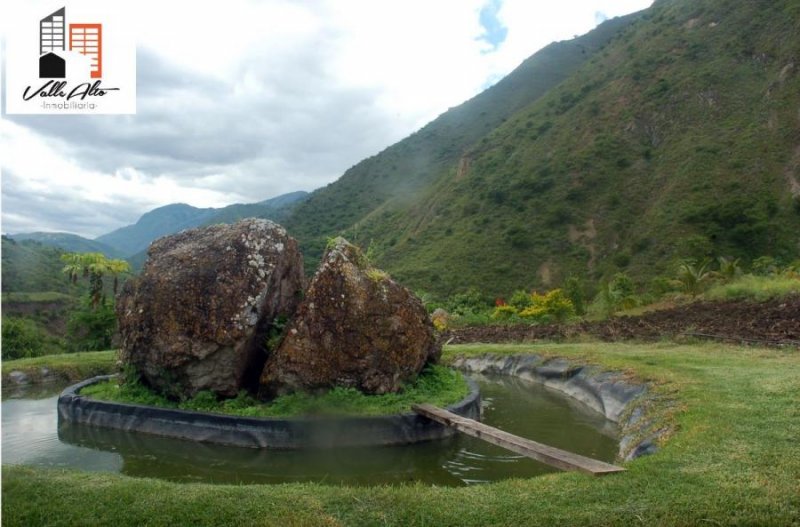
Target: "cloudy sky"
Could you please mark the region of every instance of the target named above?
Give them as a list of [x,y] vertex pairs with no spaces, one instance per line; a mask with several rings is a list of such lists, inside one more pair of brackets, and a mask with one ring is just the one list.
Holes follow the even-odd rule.
[[[2,230],[5,234],[33,231],[63,231],[93,237],[137,220],[144,211],[176,201],[204,207],[259,201],[294,190],[313,190],[338,178],[349,167],[406,136],[446,110],[482,91],[546,44],[585,33],[605,19],[641,10],[653,0],[364,0],[225,0],[217,10],[196,2],[139,0],[124,3],[137,43],[137,114],[132,116],[5,116],[0,121],[0,168],[2,172]],[[13,9],[15,4],[39,0],[5,0],[4,9]],[[0,16],[0,34],[4,34],[8,16]],[[43,10],[61,7],[49,1],[41,2]]]

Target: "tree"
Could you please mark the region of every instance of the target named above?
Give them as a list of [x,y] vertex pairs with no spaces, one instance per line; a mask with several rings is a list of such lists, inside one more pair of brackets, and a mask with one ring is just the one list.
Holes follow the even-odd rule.
[[736,259],[720,256],[718,259],[719,269],[718,274],[724,281],[728,282],[738,277],[742,274],[742,269],[740,263],[740,259]]
[[82,255],[77,253],[68,253],[61,255],[61,260],[66,264],[62,271],[63,273],[67,274],[71,283],[76,285],[78,279],[83,273],[83,268]]
[[119,274],[130,272],[130,266],[128,262],[124,260],[117,259],[113,259],[108,261],[108,271],[112,274],[113,278],[113,291],[115,298],[118,291],[118,284]]
[[114,296],[117,292],[119,275],[129,271],[130,267],[127,261],[116,259],[108,259],[101,253],[66,253],[61,258],[66,264],[62,271],[67,275],[72,283],[77,283],[78,277],[81,276],[89,279],[91,305],[92,309],[97,309],[98,305],[105,304],[104,285],[103,277],[107,274],[113,275],[113,286]]
[[703,292],[709,283],[714,277],[714,273],[708,270],[709,261],[705,260],[699,264],[689,261],[684,261],[679,265],[677,275],[676,284],[682,292],[695,296]]
[[562,287],[564,293],[573,305],[577,314],[583,316],[586,312],[585,304],[586,302],[586,296],[584,290],[584,285],[581,280],[581,279],[575,276],[570,276],[564,283]]
[[4,317],[2,321],[2,359],[6,360],[38,356],[42,354],[44,343],[44,339],[40,331],[33,321],[19,318]]

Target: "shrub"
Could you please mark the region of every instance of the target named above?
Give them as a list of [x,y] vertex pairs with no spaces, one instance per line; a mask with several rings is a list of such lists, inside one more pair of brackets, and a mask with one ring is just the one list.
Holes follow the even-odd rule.
[[534,320],[540,322],[547,322],[553,319],[557,321],[562,322],[575,315],[575,309],[573,304],[561,289],[554,289],[544,295],[535,294],[531,295],[531,305],[518,313],[520,317]]
[[451,313],[462,316],[471,313],[478,313],[486,310],[489,306],[480,293],[473,288],[468,291],[451,296],[446,305],[446,310]]
[[611,281],[602,284],[598,293],[594,299],[589,309],[592,314],[603,317],[608,317],[623,309],[631,309],[637,306],[639,301],[635,293],[635,289],[632,280],[624,273],[617,273]]
[[7,360],[40,356],[44,354],[44,339],[40,330],[33,321],[19,318],[4,318],[2,321],[2,360]]
[[494,320],[507,320],[517,314],[517,309],[510,305],[501,305],[494,308],[491,317]]
[[769,256],[764,256],[757,258],[752,262],[751,267],[752,274],[758,276],[767,276],[777,274],[779,271],[778,261],[774,258]]
[[93,307],[93,300],[89,297],[84,297],[79,308],[74,311],[67,324],[67,329],[69,340],[69,345],[72,351],[97,351],[111,349],[113,337],[116,331],[117,323],[114,307],[110,303],[102,302]]
[[526,308],[519,313],[520,317],[542,323],[546,323],[550,321],[550,318],[546,310],[543,306],[539,305],[533,305]]
[[719,265],[718,276],[728,282],[737,278],[742,275],[742,269],[740,263],[740,259],[734,259],[721,256],[717,260]]
[[800,294],[800,279],[780,275],[766,277],[764,276],[744,275],[731,282],[714,286],[705,295],[708,299],[719,300],[748,300],[763,301],[775,298],[780,298],[795,294]]
[[585,307],[586,298],[582,281],[577,277],[571,276],[563,284],[562,289],[567,298],[572,302],[576,315],[584,315],[586,311],[586,305]]
[[531,296],[527,291],[521,290],[516,290],[512,295],[509,301],[509,305],[516,309],[517,311],[521,311],[531,306],[532,304],[532,300]]
[[575,315],[575,308],[572,302],[564,293],[562,289],[555,289],[545,294],[543,300],[543,304],[549,315],[553,316],[557,321],[562,322]]
[[683,292],[691,295],[696,296],[703,292],[708,286],[714,277],[714,274],[708,270],[709,262],[705,261],[697,264],[691,261],[684,261],[679,265],[675,284]]

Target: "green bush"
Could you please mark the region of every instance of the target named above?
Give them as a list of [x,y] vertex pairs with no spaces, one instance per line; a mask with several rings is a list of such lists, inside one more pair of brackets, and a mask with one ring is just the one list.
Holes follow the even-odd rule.
[[491,317],[494,320],[508,320],[517,314],[517,310],[514,306],[510,305],[501,305],[494,308]]
[[529,319],[536,322],[545,323],[555,320],[555,321],[562,322],[575,315],[575,310],[574,306],[561,289],[554,289],[544,295],[540,295],[536,293],[531,295],[531,306],[519,312],[520,317]]
[[707,289],[716,275],[708,269],[709,265],[708,260],[696,264],[692,261],[684,261],[679,265],[676,277],[675,286],[682,292],[693,296],[697,296]]
[[488,310],[488,304],[483,297],[480,292],[475,289],[469,289],[468,291],[451,296],[448,300],[445,308],[449,313],[462,316],[472,313],[480,313]]
[[635,288],[631,279],[624,273],[617,273],[611,281],[602,284],[589,309],[589,313],[596,317],[608,317],[623,309],[631,309],[635,307],[639,304],[639,299],[635,293]]
[[20,318],[4,318],[2,321],[2,360],[6,360],[35,357],[41,356],[45,354],[45,338],[41,331],[33,321]]
[[113,304],[102,302],[93,307],[93,298],[83,297],[80,305],[72,314],[67,325],[70,351],[97,351],[110,349],[117,324],[115,312]]
[[752,261],[751,268],[752,274],[758,276],[767,276],[777,274],[779,271],[779,264],[777,260],[770,256],[762,256]]
[[581,316],[586,313],[586,297],[584,285],[582,281],[578,277],[572,276],[567,279],[561,288],[568,299],[572,302],[576,314]]
[[516,290],[512,295],[509,301],[509,305],[516,309],[518,311],[524,310],[532,305],[532,301],[531,294],[524,290]]
[[779,298],[794,294],[800,294],[800,279],[788,276],[764,276],[744,275],[729,283],[716,285],[707,292],[705,297],[712,300],[748,300],[763,301],[775,298]]

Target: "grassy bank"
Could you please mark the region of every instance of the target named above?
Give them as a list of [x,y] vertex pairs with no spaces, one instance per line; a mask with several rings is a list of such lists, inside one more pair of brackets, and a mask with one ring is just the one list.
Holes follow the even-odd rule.
[[24,373],[32,384],[40,382],[44,379],[58,378],[67,381],[79,381],[97,375],[113,373],[116,368],[116,351],[99,351],[51,355],[6,361],[2,361],[2,381],[4,385],[15,383],[8,377],[11,372],[18,371]]
[[80,393],[96,399],[199,411],[213,412],[250,417],[281,417],[306,415],[383,415],[409,412],[412,404],[425,402],[441,406],[445,406],[458,402],[468,394],[468,385],[461,374],[449,368],[441,366],[433,366],[425,369],[419,377],[401,392],[368,396],[354,389],[338,388],[316,395],[300,393],[284,395],[268,403],[262,403],[243,392],[236,398],[220,401],[210,392],[201,392],[194,398],[179,402],[170,400],[138,383],[126,383],[121,385],[116,380],[95,384],[84,388]]
[[226,486],[202,484],[185,485],[109,474],[47,470],[25,467],[3,467],[3,525],[436,525],[795,525],[800,523],[800,411],[800,354],[795,350],[761,349],[712,344],[695,345],[659,344],[589,344],[452,346],[446,349],[446,358],[461,354],[506,353],[534,353],[561,356],[627,372],[651,383],[656,396],[671,401],[676,432],[657,454],[626,463],[627,473],[599,478],[569,473],[462,488],[443,488],[414,485],[393,487],[357,488],[307,484]]

